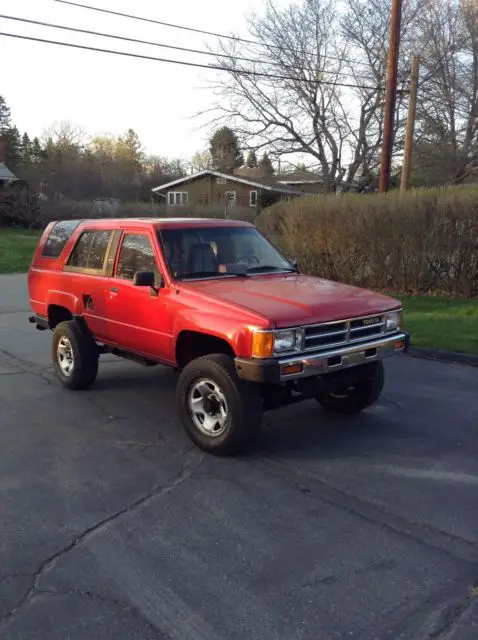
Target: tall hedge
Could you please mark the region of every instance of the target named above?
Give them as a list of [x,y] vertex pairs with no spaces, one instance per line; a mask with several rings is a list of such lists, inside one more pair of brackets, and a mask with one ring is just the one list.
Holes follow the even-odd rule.
[[417,294],[431,293],[471,297],[478,296],[478,185],[415,190],[404,194],[397,193],[360,195],[356,194],[312,196],[279,203],[264,211],[258,218],[258,226],[290,256],[297,258],[303,271],[327,278],[370,288]]

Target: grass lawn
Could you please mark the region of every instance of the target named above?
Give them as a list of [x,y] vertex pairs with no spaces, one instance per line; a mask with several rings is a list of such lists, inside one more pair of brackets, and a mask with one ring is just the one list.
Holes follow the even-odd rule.
[[420,297],[396,295],[403,302],[405,317],[405,329],[411,333],[411,345],[418,347],[436,348],[451,351],[478,354],[478,299],[471,300],[426,296]]
[[26,229],[8,228],[0,228],[0,273],[13,273],[26,272],[29,267],[33,254],[41,233],[40,231],[30,231]]

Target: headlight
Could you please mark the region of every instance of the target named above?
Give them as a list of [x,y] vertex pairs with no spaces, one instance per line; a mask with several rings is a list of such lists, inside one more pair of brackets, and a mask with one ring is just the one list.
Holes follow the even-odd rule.
[[278,355],[294,351],[302,351],[304,344],[304,331],[301,327],[296,329],[282,330],[274,332],[274,354]]
[[284,331],[279,331],[275,332],[274,339],[274,353],[278,354],[282,353],[296,349],[297,337],[297,332],[294,330],[286,330]]
[[266,358],[274,356],[302,350],[304,341],[304,332],[302,328],[292,329],[273,331],[254,331],[252,339],[252,356],[258,358]]
[[401,326],[402,322],[402,311],[396,311],[390,313],[386,315],[386,331],[389,332],[399,330]]

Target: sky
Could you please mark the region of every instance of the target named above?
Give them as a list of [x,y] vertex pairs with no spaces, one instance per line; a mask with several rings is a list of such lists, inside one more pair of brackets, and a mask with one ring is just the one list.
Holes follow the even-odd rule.
[[[82,127],[89,135],[108,133],[116,135],[132,128],[137,132],[148,154],[187,159],[207,145],[209,129],[202,127],[194,115],[212,104],[213,98],[206,86],[215,79],[217,72],[183,66],[72,49],[0,36],[0,91],[11,110],[13,123],[32,137],[41,134],[52,122],[66,120]],[[215,39],[207,36],[104,14],[58,3],[53,0],[16,0],[2,3],[2,14],[197,49],[206,49],[206,45],[214,45]],[[246,16],[260,8],[260,0],[87,0],[75,0],[83,4],[220,33],[247,36]],[[79,34],[0,18],[0,31],[27,36],[132,52],[146,55],[205,63],[214,61],[211,57]]]

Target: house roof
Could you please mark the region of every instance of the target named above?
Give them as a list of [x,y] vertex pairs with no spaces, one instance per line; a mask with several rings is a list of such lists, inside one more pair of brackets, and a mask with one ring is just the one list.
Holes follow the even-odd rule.
[[321,176],[316,173],[314,173],[307,171],[301,170],[289,173],[276,174],[274,177],[278,183],[283,184],[321,184],[323,181]]
[[167,190],[175,186],[186,183],[199,178],[209,175],[226,179],[229,181],[244,184],[260,189],[294,195],[301,195],[301,191],[287,188],[276,182],[275,180],[267,178],[254,179],[254,180],[232,174],[227,174],[212,170],[206,169],[194,174],[175,180],[152,189],[153,192],[158,193],[162,191]]
[[3,162],[0,162],[0,180],[14,180],[17,178],[16,177],[8,168]]

